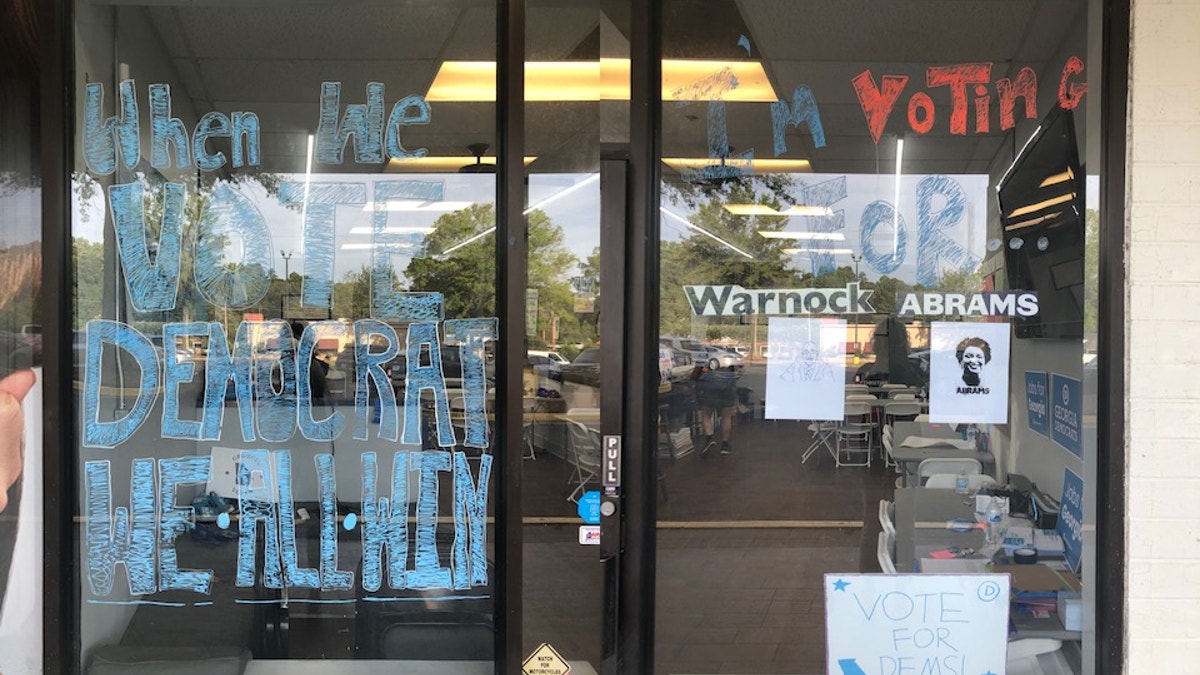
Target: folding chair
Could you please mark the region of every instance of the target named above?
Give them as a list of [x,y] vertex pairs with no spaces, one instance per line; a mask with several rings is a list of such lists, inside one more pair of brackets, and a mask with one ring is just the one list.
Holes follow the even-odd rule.
[[886,574],[897,574],[894,556],[891,549],[894,545],[894,537],[890,535],[885,531],[881,531],[878,536],[877,554],[877,558],[882,572]]
[[813,440],[802,455],[802,463],[806,462],[814,453],[823,448],[836,459],[835,436],[839,423],[835,421],[812,421],[807,428],[812,435]]
[[[930,475],[926,479],[923,487],[931,489],[956,489],[957,474],[939,473]],[[996,484],[995,479],[988,475],[984,474],[968,474],[968,490],[973,492],[985,487],[989,487]]]
[[885,499],[881,499],[879,505],[879,511],[878,516],[882,531],[888,533],[890,537],[895,537],[896,531],[891,513],[893,507],[893,503]]
[[568,451],[568,458],[572,468],[572,473],[568,480],[568,485],[575,485],[567,500],[576,503],[588,483],[598,476],[601,466],[601,447],[599,433],[580,422],[568,419],[566,422],[569,434]]
[[[836,439],[835,462],[836,466],[870,466],[873,445],[872,441],[874,428],[871,405],[867,403],[847,400],[843,420],[836,429]],[[863,462],[843,461],[843,454],[852,455],[856,453],[863,453],[864,457]]]
[[966,473],[968,476],[982,474],[982,465],[977,459],[934,458],[923,459],[918,466],[917,475],[918,486],[924,485],[925,479],[935,474],[947,474],[955,476],[960,473]]

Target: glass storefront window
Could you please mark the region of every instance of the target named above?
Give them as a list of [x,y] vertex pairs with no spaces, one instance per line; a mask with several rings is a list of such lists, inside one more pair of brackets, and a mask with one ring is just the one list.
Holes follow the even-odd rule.
[[[664,463],[673,488],[672,500],[659,506],[656,672],[860,672],[836,664],[851,657],[870,672],[910,653],[860,629],[827,636],[824,626],[850,619],[824,600],[837,576],[862,572],[981,571],[1012,562],[1018,546],[989,544],[977,529],[962,537],[914,529],[914,522],[976,518],[969,495],[994,484],[1034,493],[1042,510],[1058,509],[1065,554],[1041,553],[1075,591],[1082,580],[1086,615],[1095,554],[1083,529],[1094,460],[1099,94],[1088,3],[932,7],[918,3],[699,3],[681,0],[663,4],[660,342],[694,371],[661,397],[671,433],[686,437]],[[1011,641],[1045,636],[1062,642],[1050,655],[1078,673],[1095,647],[1085,626],[1015,601]],[[1055,526],[1015,499],[1002,525],[1013,536]],[[935,564],[946,548],[972,551],[959,567]]]
[[160,659],[199,663],[229,660],[386,659],[407,662],[470,661],[490,665],[494,653],[493,426],[496,270],[489,257],[495,226],[495,103],[453,95],[492,82],[485,65],[496,61],[495,9],[478,3],[317,4],[304,6],[77,2],[75,6],[76,130],[72,221],[77,287],[73,327],[80,427],[78,506],[81,667]]

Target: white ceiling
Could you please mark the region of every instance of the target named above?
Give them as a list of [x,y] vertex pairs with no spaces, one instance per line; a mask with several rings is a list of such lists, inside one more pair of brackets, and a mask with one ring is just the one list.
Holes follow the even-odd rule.
[[[1028,65],[1041,76],[1039,114],[1048,112],[1065,52],[1085,56],[1081,42],[1084,0],[677,0],[667,3],[663,50],[666,57],[747,58],[737,40],[748,37],[751,57],[761,58],[778,95],[789,100],[796,86],[808,86],[816,96],[827,138],[825,148],[813,148],[806,130],[788,130],[788,157],[810,159],[817,172],[890,172],[895,135],[907,134],[906,169],[914,172],[975,173],[988,171],[999,154],[1009,154],[1016,139],[994,127],[989,135],[948,135],[949,91],[923,87],[926,66],[985,61],[994,62],[993,81]],[[237,3],[151,2],[120,6],[121,14],[142,13],[134,23],[150,27],[176,76],[174,97],[191,99],[191,110],[253,110],[262,119],[264,170],[302,170],[306,136],[317,126],[319,87],[325,81],[343,82],[343,103],[363,101],[366,82],[384,82],[388,107],[405,95],[425,92],[442,60],[494,60],[496,15],[491,3],[478,0],[415,0],[407,3],[258,1]],[[627,9],[609,0],[588,3],[563,0],[529,3],[527,33],[530,59],[597,58],[602,43],[606,56],[622,55]],[[531,171],[585,170],[597,165],[601,121],[610,128],[620,104],[537,103],[527,106],[527,154],[539,156]],[[427,147],[432,154],[462,155],[468,143],[494,141],[494,107],[491,103],[434,103],[432,124],[406,130],[405,147]],[[877,150],[849,81],[867,68],[876,76],[901,73],[911,77]],[[664,103],[663,147],[665,156],[701,156],[707,153],[707,104],[680,105]],[[769,103],[728,104],[729,141],[737,153],[752,148],[760,158],[774,155]],[[911,93],[925,89],[937,104],[937,125],[923,137],[907,130],[905,106]]]

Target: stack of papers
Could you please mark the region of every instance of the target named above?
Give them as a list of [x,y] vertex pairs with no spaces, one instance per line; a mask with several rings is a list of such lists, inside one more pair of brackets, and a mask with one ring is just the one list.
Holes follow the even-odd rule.
[[968,440],[948,438],[938,438],[918,436],[909,436],[900,444],[904,447],[917,448],[921,448],[943,446],[948,446],[963,450],[971,450],[976,448],[974,440]]
[[1040,556],[1062,556],[1064,552],[1064,545],[1060,534],[1054,530],[1039,529],[1028,525],[1009,525],[1005,530],[1001,546],[1011,555],[1016,549],[1023,548],[1035,549]]

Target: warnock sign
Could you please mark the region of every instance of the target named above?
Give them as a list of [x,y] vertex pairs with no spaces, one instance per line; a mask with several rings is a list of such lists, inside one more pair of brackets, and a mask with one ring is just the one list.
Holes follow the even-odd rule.
[[861,288],[858,283],[849,283],[843,288],[757,289],[746,289],[738,285],[708,286],[685,286],[684,290],[694,316],[737,316],[753,314],[769,315],[818,314],[874,314],[874,308],[868,303],[873,291]]

